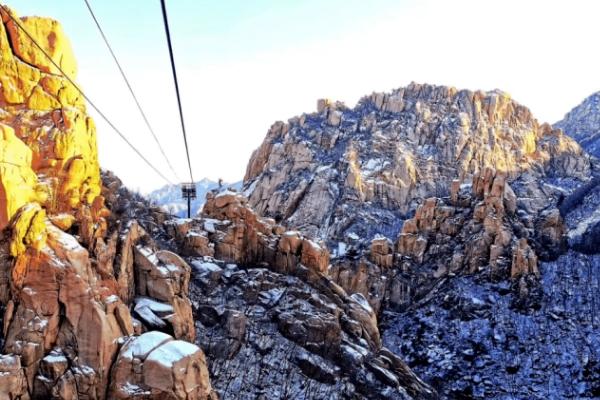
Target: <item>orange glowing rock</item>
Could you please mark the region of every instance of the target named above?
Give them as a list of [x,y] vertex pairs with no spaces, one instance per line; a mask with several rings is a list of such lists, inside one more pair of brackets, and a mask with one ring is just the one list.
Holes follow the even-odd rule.
[[[49,216],[66,213],[77,216],[80,208],[90,206],[101,191],[100,173],[97,153],[95,125],[86,113],[85,105],[79,92],[44,55],[2,9],[0,13],[3,22],[0,27],[0,106],[4,111],[0,116],[0,164],[0,229],[4,228],[21,207],[32,202],[44,208]],[[59,23],[48,18],[28,17],[19,19],[21,24],[71,79],[75,79],[76,65],[69,41],[65,36]]]

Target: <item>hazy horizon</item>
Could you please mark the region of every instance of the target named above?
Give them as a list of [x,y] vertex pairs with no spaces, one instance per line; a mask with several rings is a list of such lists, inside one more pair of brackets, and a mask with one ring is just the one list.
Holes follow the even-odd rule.
[[[273,0],[220,2],[180,0],[167,2],[191,151],[195,180],[220,178],[232,182],[242,179],[250,154],[261,142],[273,122],[316,110],[316,99],[326,97],[354,105],[359,98],[374,91],[387,91],[414,82],[453,86],[460,89],[483,90],[501,89],[532,110],[538,121],[554,123],[586,97],[600,89],[600,55],[595,50],[595,19],[600,13],[600,3],[589,1],[480,2],[475,0],[435,1],[346,0],[279,2]],[[189,180],[160,11],[160,3],[137,0],[126,2],[89,0],[94,9],[141,102],[181,179]],[[20,16],[41,15],[58,19],[72,43],[79,66],[78,82],[84,90],[132,141],[165,173],[170,172],[154,144],[83,2],[18,0],[8,3]],[[129,187],[146,192],[162,187],[166,182],[149,170],[90,108],[98,128],[99,154],[102,168],[113,170]]]

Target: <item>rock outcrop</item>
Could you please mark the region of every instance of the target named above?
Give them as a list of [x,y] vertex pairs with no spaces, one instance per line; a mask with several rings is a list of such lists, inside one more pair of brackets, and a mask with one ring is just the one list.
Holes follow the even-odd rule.
[[122,347],[113,368],[109,398],[114,399],[154,399],[158,400],[169,399],[182,399],[191,400],[213,398],[209,381],[205,358],[203,353],[197,346],[185,341],[175,340],[169,335],[159,332],[149,332],[139,336],[130,338]]
[[[0,165],[2,172],[0,180],[0,229],[4,228],[19,209],[29,202],[38,203],[50,214],[86,212],[101,193],[100,175],[96,147],[96,135],[94,123],[86,113],[84,102],[77,89],[61,76],[53,65],[10,18],[3,9],[0,31],[0,45],[2,61],[0,68],[0,104],[3,110],[0,120],[3,144]],[[71,78],[75,78],[76,68],[70,45],[57,21],[37,17],[19,18],[20,24],[33,33],[37,41],[52,58]]]
[[[557,129],[537,122],[528,110],[499,91],[484,93],[414,84],[391,93],[366,96],[352,109],[338,102],[318,101],[317,112],[274,124],[248,164],[244,189],[258,214],[323,240],[331,253],[327,276],[349,294],[361,296],[380,317],[379,330],[385,344],[410,360],[408,365],[422,373],[444,398],[484,398],[510,396],[526,398],[555,398],[597,395],[597,378],[596,352],[583,343],[597,343],[594,317],[582,317],[593,309],[596,260],[595,256],[585,257],[567,250],[574,245],[593,253],[597,247],[588,243],[599,227],[597,185],[592,177],[593,161],[576,142]],[[570,292],[560,282],[560,263],[575,262],[592,277],[589,286],[577,284],[578,293]],[[559,329],[577,329],[576,318],[584,318],[582,334],[570,332],[566,346],[556,345],[559,336],[551,327],[564,317],[551,311],[563,300],[570,310]],[[571,345],[589,354],[584,361],[569,363],[573,373],[563,373],[561,357]],[[585,272],[569,264],[567,277],[580,277]],[[532,352],[523,366],[517,354],[524,349]],[[541,363],[559,378],[544,377],[544,371],[535,364]],[[578,388],[568,388],[568,379],[577,380]],[[506,387],[515,375],[519,387]],[[511,354],[512,360],[503,359],[503,353]],[[579,193],[573,190],[583,185],[586,189]]]
[[[355,236],[369,241],[378,234],[394,240],[401,227],[401,221],[415,211],[421,199],[449,196],[452,180],[467,182],[487,168],[492,168],[506,175],[508,183],[516,180],[529,181],[540,190],[549,190],[543,182],[554,177],[586,178],[589,174],[590,162],[576,142],[548,125],[538,123],[529,110],[502,92],[475,92],[439,86],[413,84],[388,94],[376,93],[361,99],[356,107],[351,109],[338,102],[320,101],[317,112],[290,119],[287,123],[277,122],[270,129],[262,145],[253,154],[246,171],[245,186],[249,193],[249,204],[261,215],[271,217],[304,232],[331,242],[351,243]],[[513,184],[517,197],[528,199],[527,189]],[[530,204],[534,212],[541,204]]]
[[[555,208],[542,212],[536,222],[531,221],[527,229],[533,226],[538,235],[528,239],[520,238],[513,250],[511,269],[521,272],[534,270],[532,247],[538,256],[536,268],[540,278],[530,279],[534,275],[524,275],[513,281],[488,279],[487,274],[457,275],[436,286],[424,300],[404,311],[396,312],[388,308],[381,322],[383,343],[391,349],[397,349],[412,369],[438,390],[441,397],[486,399],[507,397],[535,399],[596,398],[600,393],[599,314],[595,311],[600,297],[600,260],[597,236],[592,235],[600,216],[600,186],[594,185],[566,196],[564,202],[570,204],[561,217]],[[542,249],[564,249],[566,237],[569,242],[569,250],[561,250],[558,256]],[[516,290],[519,294],[527,292],[525,298],[511,294]]]
[[[527,228],[516,215],[516,199],[514,193],[506,181],[506,176],[487,168],[482,174],[474,176],[472,184],[462,185],[457,181],[453,182],[450,200],[447,205],[443,199],[429,198],[418,208],[414,217],[405,221],[397,243],[398,254],[417,264],[427,264],[429,268],[435,268],[434,275],[438,276],[465,271],[472,273],[479,271],[482,267],[490,266],[490,273],[502,277],[510,266],[510,276],[514,278],[524,274],[537,274],[537,258],[529,246],[526,235]],[[563,240],[562,236],[556,240]]]
[[596,92],[587,98],[580,104],[567,113],[561,121],[555,123],[554,127],[561,129],[567,134],[575,139],[586,151],[595,156],[600,158],[600,92]]
[[[166,229],[189,257],[194,273],[190,295],[194,307],[198,341],[207,353],[213,384],[223,398],[333,398],[427,399],[435,397],[435,392],[412,372],[397,355],[382,346],[376,312],[362,294],[347,292],[333,281],[329,274],[329,253],[325,246],[296,231],[287,231],[273,220],[259,217],[247,204],[247,199],[239,193],[225,191],[209,194],[201,217],[193,220],[173,220],[165,222]],[[191,246],[190,237],[204,239],[195,241],[197,247]]]
[[[120,182],[109,174],[103,184],[97,158],[95,126],[78,91],[51,63],[3,9],[0,27],[0,243],[0,302],[3,312],[3,354],[0,358],[3,398],[105,399],[111,382],[111,370],[125,340],[133,341],[134,335],[153,329],[161,329],[182,340],[194,341],[195,336],[191,304],[187,296],[191,269],[178,255],[160,249],[141,226],[123,211],[123,202],[131,202],[132,196],[121,196]],[[205,399],[212,392],[201,350],[193,343],[160,346],[160,352],[170,356],[171,366],[155,365],[144,358],[144,369],[162,375],[172,371],[172,387],[165,382],[155,387],[173,398]],[[32,17],[17,19],[71,78],[75,80],[76,68],[70,45],[57,21]],[[157,327],[144,318],[157,312]],[[152,305],[143,310],[139,306],[142,301]],[[190,373],[181,374],[181,366],[190,368]],[[157,393],[155,398],[168,398]]]

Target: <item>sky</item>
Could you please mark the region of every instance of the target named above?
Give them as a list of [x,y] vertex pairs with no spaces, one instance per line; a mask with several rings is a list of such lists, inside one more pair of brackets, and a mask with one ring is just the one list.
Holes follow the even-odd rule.
[[[600,54],[598,50],[600,2],[596,0],[262,0],[167,0],[167,4],[195,181],[205,177],[233,182],[242,179],[252,151],[259,146],[273,122],[316,110],[317,98],[340,100],[351,106],[360,98],[375,91],[388,91],[415,82],[453,86],[460,89],[503,90],[531,109],[539,121],[554,123],[591,93],[600,90]],[[71,43],[78,61],[78,82],[85,92],[153,164],[174,181],[190,181],[163,26],[159,0],[89,0],[178,176],[171,174],[143,121],[82,0],[6,0],[21,15],[49,16],[60,21]],[[145,193],[167,183],[149,169],[90,107],[97,125],[100,162],[103,168],[112,170],[131,188]]]

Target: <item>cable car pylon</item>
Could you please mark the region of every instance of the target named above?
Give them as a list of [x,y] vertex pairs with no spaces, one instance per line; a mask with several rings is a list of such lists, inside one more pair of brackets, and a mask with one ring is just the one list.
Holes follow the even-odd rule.
[[196,185],[196,184],[192,182],[193,183],[182,183],[181,185],[182,197],[187,200],[187,219],[191,218],[191,200],[195,199],[197,198]]
[[190,177],[190,183],[182,183],[181,188],[183,198],[187,200],[188,210],[187,214],[188,218],[191,218],[191,200],[196,198],[196,188],[193,177],[186,130],[180,93],[176,69],[173,49],[172,45],[167,13],[165,0],[161,0],[161,8],[164,26],[168,47],[173,77],[177,99],[179,113],[187,159]]

